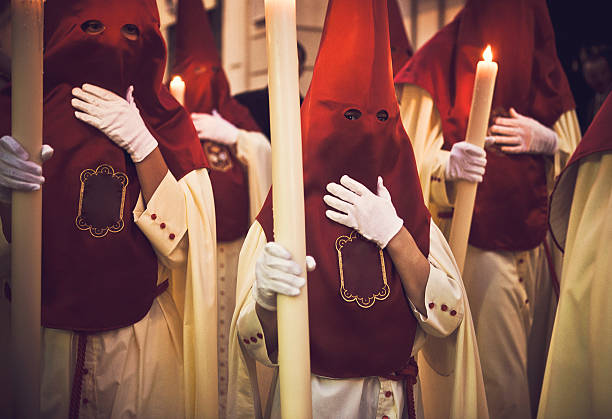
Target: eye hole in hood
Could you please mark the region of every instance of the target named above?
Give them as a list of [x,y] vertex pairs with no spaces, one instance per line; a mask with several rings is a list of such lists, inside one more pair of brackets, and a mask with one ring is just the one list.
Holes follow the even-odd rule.
[[91,35],[97,35],[103,33],[106,28],[104,24],[101,21],[97,20],[87,20],[87,21],[82,24],[81,23],[81,28],[83,32],[84,32]]
[[133,41],[134,41],[138,40],[140,33],[140,32],[137,26],[133,24],[127,24],[122,26],[121,31],[122,35],[127,39]]
[[378,120],[383,122],[387,120],[389,116],[388,112],[387,111],[383,109],[384,110],[379,110],[376,114],[376,116]]
[[351,108],[344,113],[344,117],[349,120],[356,120],[360,118],[362,114],[358,109]]

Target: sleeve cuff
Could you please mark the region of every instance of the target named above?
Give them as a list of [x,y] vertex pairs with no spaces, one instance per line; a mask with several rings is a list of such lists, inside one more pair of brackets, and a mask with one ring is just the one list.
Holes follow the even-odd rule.
[[154,248],[161,255],[170,255],[180,243],[187,230],[185,203],[185,198],[181,187],[169,170],[156,190],[145,208],[144,202],[141,193],[133,212],[134,220],[140,229],[147,237]]
[[277,366],[269,358],[265,342],[265,338],[263,330],[255,309],[256,302],[251,299],[245,304],[240,312],[237,322],[238,338],[242,347],[246,350],[252,358],[269,367]]
[[410,303],[411,307],[422,329],[429,334],[438,337],[445,337],[449,335],[458,327],[462,320],[464,315],[464,310],[462,301],[463,297],[460,285],[450,278],[441,270],[437,268],[430,263],[430,272],[425,292],[425,304],[427,312],[427,317],[423,316],[416,308],[411,301]]

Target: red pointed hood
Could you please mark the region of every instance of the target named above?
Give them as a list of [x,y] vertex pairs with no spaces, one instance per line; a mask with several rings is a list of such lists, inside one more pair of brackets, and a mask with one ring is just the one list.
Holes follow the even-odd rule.
[[[95,84],[124,97],[129,85],[135,85],[134,98],[145,123],[157,141],[168,167],[177,179],[192,171],[207,165],[190,117],[162,84],[166,55],[155,1],[87,0],[47,0],[45,6],[43,128],[43,142],[55,148],[54,156],[42,167],[46,181],[43,189],[42,242],[42,324],[47,327],[75,330],[96,331],[120,328],[137,322],[147,313],[157,293],[157,258],[148,240],[136,225],[132,212],[138,202],[140,186],[136,168],[127,153],[100,131],[76,119],[71,105],[72,89],[85,83]],[[10,132],[10,92],[7,88],[0,97],[0,132]],[[87,32],[85,23],[92,20],[100,21],[98,33]],[[138,31],[137,40],[125,37],[125,24]]]
[[[312,370],[315,374],[341,378],[385,375],[399,370],[408,364],[416,323],[404,294],[400,279],[389,256],[374,244],[358,236],[346,241],[353,231],[326,218],[323,198],[327,183],[336,182],[346,173],[376,193],[377,176],[382,176],[396,208],[424,255],[429,254],[429,215],[424,205],[411,144],[403,128],[393,86],[386,0],[330,0],[321,41],[311,84],[301,109],[303,148],[307,252],[317,260],[317,269],[308,275],[308,284]],[[269,240],[273,239],[271,200],[270,196],[258,218]],[[347,301],[345,291],[368,300],[373,304],[365,309],[355,301]],[[349,326],[359,324],[359,332]],[[385,290],[383,276],[389,285]]]
[[413,55],[413,49],[407,35],[402,17],[401,9],[399,7],[397,0],[388,0],[389,29],[390,33],[391,56],[392,56],[393,75],[395,76],[398,72]]
[[546,125],[552,125],[562,113],[575,107],[569,84],[557,56],[553,30],[545,0],[469,0],[462,11],[447,25],[419,50],[395,78],[395,82],[415,84],[422,87],[431,94],[441,115],[445,141],[452,143],[462,140],[465,135],[471,100],[475,70],[485,47],[490,44],[499,67],[492,109],[506,109],[513,107],[519,112],[534,118]]
[[[396,83],[407,83],[420,86],[432,96],[440,116],[444,138],[444,149],[450,149],[455,142],[464,140],[471,103],[476,67],[487,44],[492,46],[494,59],[499,65],[491,115],[507,114],[510,107],[551,127],[564,112],[574,109],[575,105],[566,76],[557,57],[553,30],[545,0],[468,0],[463,10],[428,42],[417,51],[395,78]],[[469,241],[473,245],[484,249],[517,251],[532,249],[541,243],[547,232],[547,193],[545,156],[532,154],[510,155],[490,148],[487,152],[487,168],[483,181],[478,188]]]
[[259,127],[252,118],[247,108],[231,97],[230,88],[227,78],[221,65],[221,61],[207,15],[201,0],[179,0],[177,17],[175,54],[175,63],[172,71],[172,75],[180,75],[186,83],[185,102],[185,108],[190,112],[211,113],[213,109],[217,109],[222,116],[240,128],[253,131],[260,131]]
[[[166,48],[159,27],[159,17],[156,2],[152,0],[133,2],[124,2],[120,0],[106,0],[102,2],[95,0],[48,0],[45,7],[45,52],[44,63],[45,73],[44,88],[46,93],[62,86],[73,87],[88,83],[97,85],[124,97],[129,85],[135,85],[134,97],[145,121],[158,141],[167,163],[177,179],[195,168],[207,166],[203,153],[198,151],[197,137],[188,115],[172,97],[162,83],[166,59]],[[100,20],[105,27],[103,32],[94,36],[84,33],[80,26],[89,20]],[[137,41],[131,41],[122,36],[121,28],[127,24],[136,25],[140,33]],[[80,121],[70,121],[74,125],[82,126]]]

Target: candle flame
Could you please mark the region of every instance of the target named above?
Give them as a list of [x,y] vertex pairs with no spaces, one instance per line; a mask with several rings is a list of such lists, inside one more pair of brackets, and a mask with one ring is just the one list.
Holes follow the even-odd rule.
[[483,53],[483,57],[485,61],[490,62],[492,61],[492,52],[491,47],[489,44],[484,51]]
[[171,85],[177,85],[184,84],[184,82],[181,76],[180,75],[176,75],[172,78],[171,83]]

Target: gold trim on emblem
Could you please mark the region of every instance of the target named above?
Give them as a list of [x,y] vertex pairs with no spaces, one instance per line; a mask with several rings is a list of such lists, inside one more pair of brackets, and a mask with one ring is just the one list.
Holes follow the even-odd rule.
[[354,229],[349,236],[341,236],[337,238],[335,245],[337,251],[341,284],[340,293],[342,298],[347,302],[355,302],[360,307],[366,309],[372,307],[377,300],[382,301],[388,298],[390,294],[390,289],[387,280],[385,263],[384,259],[383,250],[379,248],[379,252],[383,285],[382,289],[378,292],[368,297],[364,297],[352,294],[345,288],[345,283],[343,267],[342,248],[347,244],[351,242],[358,237],[358,233]]
[[[121,172],[115,172],[111,165],[103,164],[96,168],[96,170],[88,169],[83,170],[80,175],[80,180],[81,184],[80,191],[78,211],[77,217],[75,221],[77,228],[84,231],[88,230],[93,237],[100,238],[106,236],[109,231],[115,233],[119,232],[124,228],[123,211],[125,200],[126,190],[128,183],[128,176]],[[117,221],[112,225],[104,227],[95,227],[87,222],[85,218],[82,214],[83,197],[86,183],[92,175],[106,175],[111,177],[117,181],[122,187],[121,202]]]

